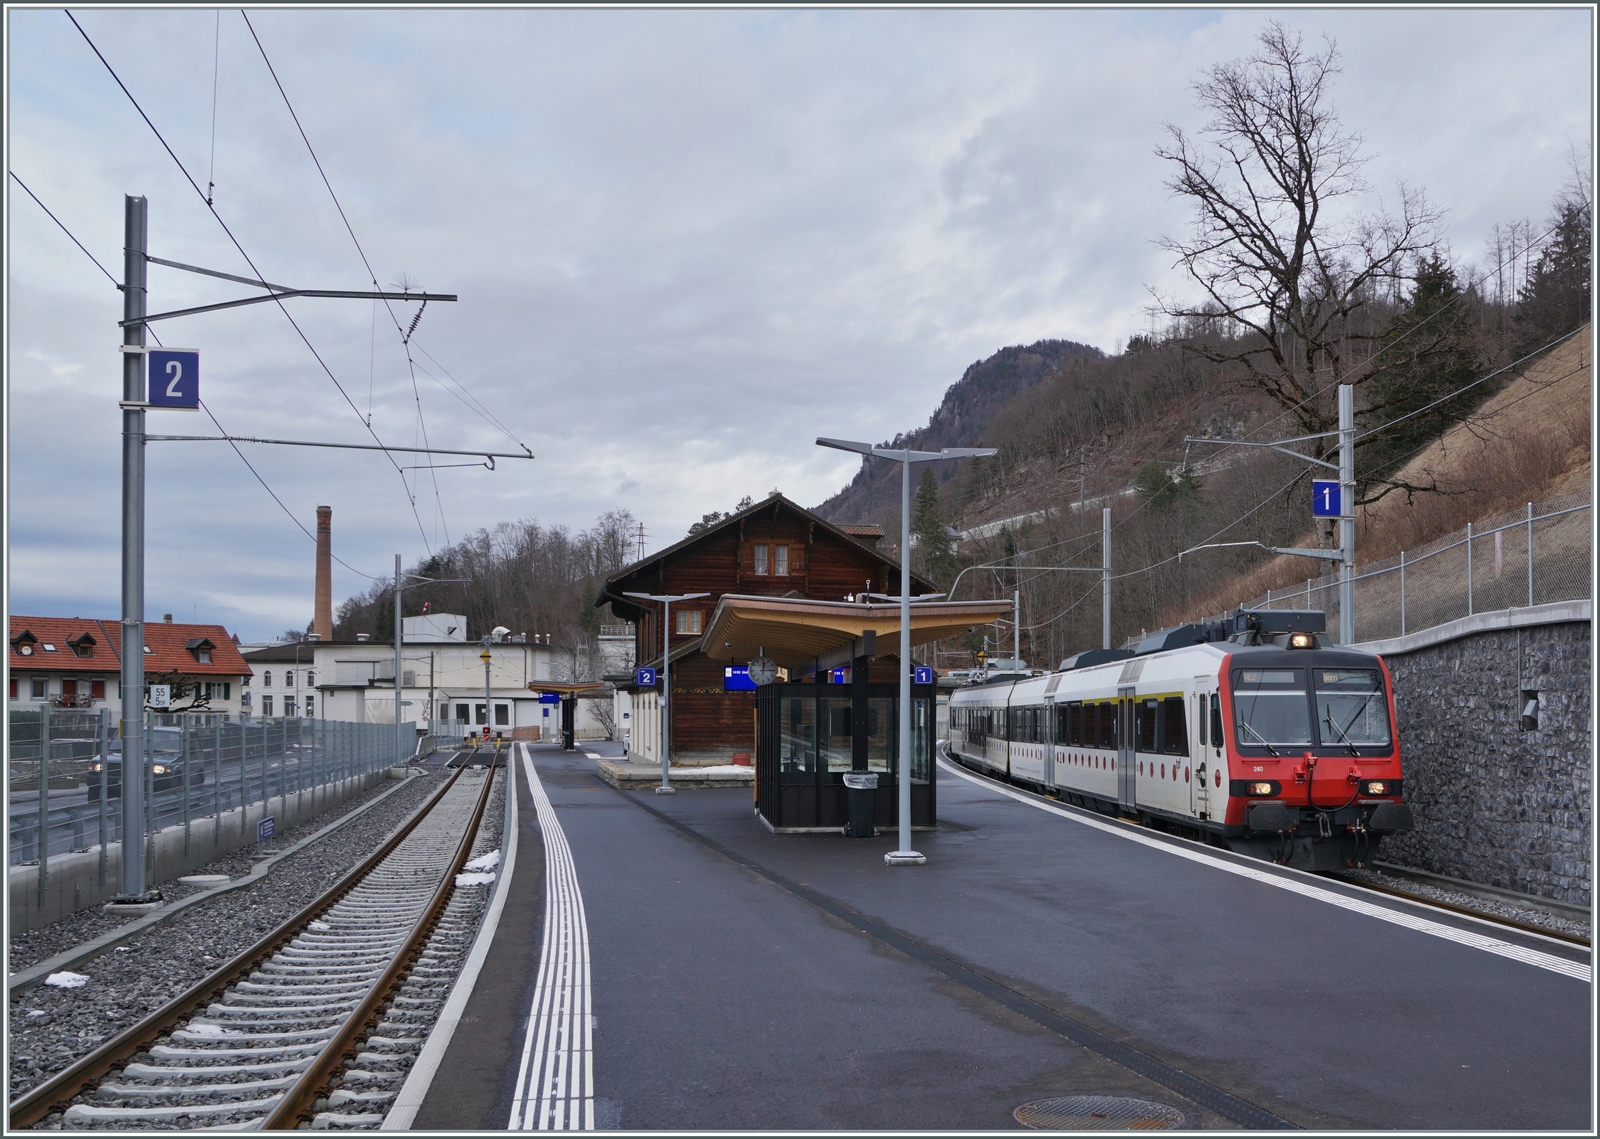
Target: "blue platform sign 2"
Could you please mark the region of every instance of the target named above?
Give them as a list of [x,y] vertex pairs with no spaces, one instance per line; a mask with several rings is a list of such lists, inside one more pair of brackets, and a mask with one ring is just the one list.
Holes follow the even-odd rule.
[[748,666],[735,665],[725,667],[724,691],[755,691],[758,687],[750,675]]
[[657,669],[650,667],[640,667],[635,669],[635,686],[643,688],[648,688],[657,686]]
[[1334,480],[1313,480],[1313,516],[1318,517],[1341,517],[1345,512],[1342,508],[1342,496],[1339,482]]
[[195,351],[152,349],[146,354],[148,371],[148,404],[154,407],[197,408],[199,403],[199,353]]
[[540,692],[538,701],[542,704],[559,704],[561,699],[559,693],[547,692]]
[[275,816],[268,816],[258,821],[258,843],[264,842],[274,836],[275,832]]
[[913,670],[913,683],[917,685],[930,685],[935,682],[934,669],[930,666],[916,665]]

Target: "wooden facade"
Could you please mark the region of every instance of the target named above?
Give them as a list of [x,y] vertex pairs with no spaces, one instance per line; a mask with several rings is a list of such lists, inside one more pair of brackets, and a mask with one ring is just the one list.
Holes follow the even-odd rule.
[[[755,751],[755,692],[723,691],[725,666],[748,662],[723,659],[714,647],[700,644],[723,593],[839,600],[861,592],[898,593],[900,564],[876,549],[869,539],[858,539],[780,495],[776,495],[629,567],[608,580],[596,601],[635,625],[635,659],[641,667],[662,662],[662,605],[626,597],[627,592],[676,595],[703,592],[711,596],[671,606],[672,757],[679,762],[726,763],[734,753]],[[888,655],[872,662],[868,680],[893,683],[898,675]],[[635,692],[633,724],[659,723],[644,705],[658,690]],[[642,731],[629,750],[648,759],[660,758],[654,742]],[[913,574],[912,594],[934,593],[934,586]]]

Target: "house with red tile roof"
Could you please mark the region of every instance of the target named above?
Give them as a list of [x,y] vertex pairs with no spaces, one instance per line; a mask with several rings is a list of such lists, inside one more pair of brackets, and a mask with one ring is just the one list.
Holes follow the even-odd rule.
[[[9,619],[8,677],[8,708],[23,709],[47,706],[83,709],[120,708],[119,681],[121,666],[120,622],[114,619],[70,618],[12,615]],[[220,625],[175,623],[168,619],[145,624],[145,674],[148,682],[156,674],[177,673],[193,682],[207,699],[204,710],[238,717],[247,706],[248,681],[252,673],[231,635]]]

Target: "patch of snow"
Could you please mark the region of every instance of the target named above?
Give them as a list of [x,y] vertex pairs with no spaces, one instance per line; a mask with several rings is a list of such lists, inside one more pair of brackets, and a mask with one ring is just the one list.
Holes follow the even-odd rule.
[[500,850],[495,850],[480,856],[466,863],[463,869],[467,871],[486,871],[495,869],[500,861]]
[[315,931],[329,931],[332,927],[328,924],[324,922],[314,920],[308,924],[308,928]]
[[753,776],[754,768],[750,765],[725,764],[725,765],[674,767],[669,769],[669,777],[674,776],[692,777],[697,775],[716,774],[740,774]]
[[49,974],[44,983],[48,986],[70,989],[81,987],[87,984],[91,980],[88,976],[68,971]]
[[209,1023],[195,1023],[191,1022],[186,1029],[189,1034],[197,1036],[219,1037],[239,1034],[220,1025]]
[[35,1017],[39,1017],[47,1015],[46,1010],[33,1009],[28,1011],[28,1015],[30,1018]]
[[461,873],[456,876],[455,883],[457,887],[484,885],[494,882],[496,876],[492,873]]
[[115,951],[121,953],[126,953],[132,951],[131,947],[127,946],[118,946]]

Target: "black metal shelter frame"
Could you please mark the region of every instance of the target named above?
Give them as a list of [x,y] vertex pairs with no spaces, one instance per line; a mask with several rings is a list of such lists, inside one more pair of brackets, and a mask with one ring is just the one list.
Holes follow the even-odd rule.
[[[757,693],[756,806],[758,815],[774,832],[839,831],[849,818],[843,775],[849,771],[870,771],[879,775],[872,818],[877,829],[897,827],[898,733],[899,686],[891,683],[869,684],[863,681],[847,684],[775,683],[762,686]],[[936,795],[934,775],[936,692],[933,685],[912,685],[911,823],[915,829],[932,829],[936,824]],[[864,659],[853,675],[865,676]]]

